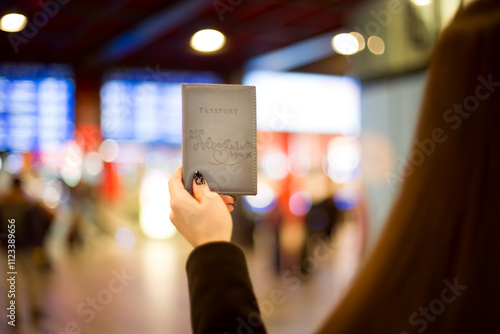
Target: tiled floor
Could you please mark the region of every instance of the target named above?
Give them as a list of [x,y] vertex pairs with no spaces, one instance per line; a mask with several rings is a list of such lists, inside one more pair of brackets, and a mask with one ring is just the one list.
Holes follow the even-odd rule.
[[[19,306],[17,310],[18,319],[16,328],[18,333],[51,333],[58,334],[81,333],[104,334],[113,333],[126,334],[191,333],[186,276],[184,266],[191,247],[179,235],[168,241],[158,241],[138,239],[133,249],[122,249],[110,235],[99,234],[81,250],[69,252],[56,243],[50,248],[53,259],[53,269],[37,279],[41,286],[40,297],[43,316],[38,325],[32,324],[26,303],[26,286],[19,287],[20,293],[15,296]],[[251,275],[267,328],[273,334],[298,334],[311,333],[328,313],[348,283],[356,268],[359,243],[356,223],[345,223],[339,230],[331,248],[320,250],[310,261],[311,276],[305,279],[299,272],[284,271],[279,275],[274,274],[271,258],[271,238],[266,230],[257,231],[255,248],[247,253]],[[0,309],[6,312],[5,280],[2,280]],[[3,313],[0,325],[0,333],[8,333],[13,327],[6,325]],[[272,292],[279,291],[283,296],[279,305],[271,301]],[[2,253],[0,264],[5,269],[5,257]]]

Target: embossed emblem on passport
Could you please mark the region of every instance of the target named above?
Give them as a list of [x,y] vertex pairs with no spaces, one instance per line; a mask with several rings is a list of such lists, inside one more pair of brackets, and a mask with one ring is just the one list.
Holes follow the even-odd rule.
[[183,171],[184,185],[188,191],[192,191],[192,176],[195,170],[202,172],[212,190],[220,193],[229,194],[251,195],[256,193],[257,176],[256,145],[256,130],[255,87],[238,85],[182,84],[183,102]]

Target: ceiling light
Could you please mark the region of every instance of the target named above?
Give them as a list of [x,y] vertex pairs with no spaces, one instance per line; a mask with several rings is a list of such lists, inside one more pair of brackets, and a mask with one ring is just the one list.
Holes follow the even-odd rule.
[[3,16],[0,21],[0,29],[7,32],[16,32],[20,31],[26,26],[27,20],[26,16],[25,16],[21,14],[14,13],[10,13]]
[[99,153],[101,157],[102,160],[106,162],[112,162],[118,157],[120,148],[118,144],[115,140],[111,139],[106,139],[100,144],[99,149]]
[[225,43],[225,36],[220,32],[216,30],[210,29],[205,29],[199,31],[192,36],[190,44],[192,48],[198,51],[203,52],[213,52],[218,50],[222,48]]
[[357,39],[358,43],[358,51],[360,51],[364,49],[365,47],[365,42],[364,38],[360,33],[356,32],[352,32],[349,34],[353,36]]
[[345,55],[351,55],[357,52],[359,48],[358,40],[353,35],[345,33],[341,33],[332,38],[332,46],[335,51],[340,54]]
[[377,36],[371,36],[370,38],[369,36],[367,43],[369,50],[373,53],[377,55],[383,54],[385,50],[385,44],[383,40],[379,37]]
[[410,0],[414,5],[419,6],[426,6],[430,4],[431,4],[432,0]]

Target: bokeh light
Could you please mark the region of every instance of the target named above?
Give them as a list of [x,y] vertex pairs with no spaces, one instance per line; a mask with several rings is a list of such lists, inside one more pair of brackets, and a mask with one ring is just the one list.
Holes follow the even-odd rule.
[[44,204],[48,207],[53,209],[57,207],[61,202],[62,190],[62,184],[57,180],[53,179],[46,182],[43,189],[41,197]]
[[23,160],[22,156],[15,154],[11,154],[6,158],[5,163],[5,168],[8,172],[12,174],[16,174],[20,172],[23,166]]
[[99,153],[103,161],[108,162],[112,162],[118,157],[119,153],[119,146],[117,142],[115,140],[111,139],[106,139],[100,144],[99,149]]
[[351,55],[355,53],[359,50],[359,45],[358,41],[356,37],[350,34],[346,33],[342,33],[333,37],[332,42],[332,48],[338,53],[344,55]]
[[148,171],[142,181],[140,188],[140,213],[139,217],[141,230],[148,237],[154,239],[166,239],[172,237],[176,232],[175,228],[171,223],[169,217],[171,211],[169,206],[170,198],[168,187],[169,176],[163,171]]
[[338,189],[334,195],[333,200],[336,207],[341,210],[347,210],[355,208],[358,205],[360,196],[358,188],[353,186],[345,186]]
[[82,176],[82,172],[80,168],[66,168],[62,170],[60,174],[62,179],[64,183],[71,187],[76,187],[74,186],[78,185],[81,180]]
[[364,38],[360,33],[356,32],[350,32],[349,34],[353,36],[357,39],[358,43],[358,51],[360,51],[364,49],[366,44]]
[[224,46],[225,42],[225,36],[220,32],[216,30],[210,29],[205,29],[197,32],[192,36],[190,43],[191,47],[196,50],[202,52],[212,52],[216,51],[220,49]]
[[69,187],[74,187],[81,181],[83,165],[83,157],[84,153],[80,147],[75,141],[71,141],[66,145],[63,157],[63,162],[60,168],[60,172],[61,178]]
[[432,0],[410,0],[410,2],[417,6],[426,6],[431,4],[432,2]]
[[290,173],[296,177],[303,177],[307,175],[311,168],[311,160],[310,156],[307,152],[303,151],[297,151],[291,155],[288,159],[288,166]]
[[331,179],[333,181],[337,183],[345,183],[354,179],[358,175],[361,158],[361,152],[359,144],[357,140],[349,137],[336,137],[329,142],[328,147],[326,173]]
[[283,179],[288,175],[287,158],[286,154],[280,151],[272,151],[274,152],[269,152],[265,154],[262,158],[262,168],[264,173],[269,177],[273,179]]
[[21,31],[25,27],[27,23],[27,19],[24,15],[16,13],[11,13],[3,16],[0,20],[0,29],[6,32],[17,32]]
[[301,190],[296,190],[290,195],[289,202],[289,207],[291,212],[295,215],[299,216],[304,215],[310,210],[312,203],[311,195],[307,191]]
[[90,176],[94,176],[98,175],[102,172],[103,168],[103,162],[100,155],[97,152],[93,151],[94,152],[89,152],[85,157],[83,163],[83,168],[86,174]]
[[127,249],[131,249],[135,246],[136,238],[134,233],[129,228],[123,227],[119,227],[115,232],[115,240],[120,247]]
[[367,44],[369,49],[373,54],[380,55],[384,53],[385,49],[385,44],[383,40],[380,37],[376,36],[372,36],[368,38]]
[[63,157],[63,164],[62,168],[80,168],[82,167],[83,159],[83,155],[84,155],[83,151],[80,147],[75,141],[70,141],[72,142],[68,142],[64,150]]
[[259,213],[265,213],[270,211],[275,208],[276,202],[276,195],[274,191],[268,184],[259,181],[258,186],[257,196],[247,196],[243,197],[243,205],[248,209],[254,212]]

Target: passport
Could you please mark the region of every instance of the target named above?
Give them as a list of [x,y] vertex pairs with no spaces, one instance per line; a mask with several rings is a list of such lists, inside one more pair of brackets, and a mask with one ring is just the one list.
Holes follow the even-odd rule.
[[238,195],[257,195],[256,107],[256,91],[254,86],[214,84],[182,84],[183,128],[182,149],[183,182],[186,189],[192,194],[192,183],[195,170],[201,172],[211,190],[221,194]]

